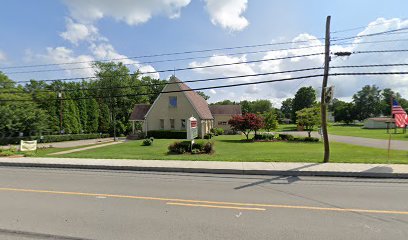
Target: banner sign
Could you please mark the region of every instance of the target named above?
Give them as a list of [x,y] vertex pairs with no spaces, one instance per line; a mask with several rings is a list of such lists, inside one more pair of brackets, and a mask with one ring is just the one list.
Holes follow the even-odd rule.
[[37,140],[31,141],[25,141],[21,140],[20,145],[20,151],[35,151],[37,148]]

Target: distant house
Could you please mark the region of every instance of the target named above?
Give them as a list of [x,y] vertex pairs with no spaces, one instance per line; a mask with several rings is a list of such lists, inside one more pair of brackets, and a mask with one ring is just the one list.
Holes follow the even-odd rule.
[[364,128],[369,129],[381,129],[394,128],[395,126],[395,120],[392,118],[382,117],[379,117],[375,118],[369,118],[365,120],[364,121]]
[[210,107],[216,112],[213,113],[205,99],[195,92],[190,89],[186,84],[174,76],[172,76],[167,84],[162,91],[167,93],[161,93],[152,105],[144,104],[136,104],[129,119],[133,125],[133,133],[135,133],[135,126],[138,121],[142,126],[142,130],[146,133],[151,130],[186,130],[186,120],[192,116],[196,118],[198,122],[198,130],[199,138],[210,132],[213,127],[221,127],[227,130],[229,130],[228,120],[235,114],[241,114],[241,109],[239,105],[234,105],[235,107],[228,105],[219,108],[215,107]]
[[214,118],[214,127],[217,128],[222,128],[227,133],[232,132],[231,126],[227,123],[231,118],[234,115],[242,115],[242,110],[240,105],[210,105],[209,107],[212,114]]

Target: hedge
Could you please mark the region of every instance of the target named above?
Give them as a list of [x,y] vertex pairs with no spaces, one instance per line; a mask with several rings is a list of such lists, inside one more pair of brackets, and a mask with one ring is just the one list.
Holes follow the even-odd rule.
[[187,132],[185,131],[166,130],[152,130],[147,132],[147,137],[153,137],[157,139],[186,139],[187,137]]
[[32,140],[36,140],[40,143],[60,142],[64,141],[81,140],[89,139],[106,138],[111,136],[108,134],[101,134],[103,135],[97,134],[66,134],[64,135],[44,135],[42,140],[40,136],[15,137],[8,137],[0,138],[0,145],[15,144],[19,144],[21,140],[28,141]]
[[214,143],[210,142],[207,142],[199,140],[200,141],[196,141],[191,147],[191,142],[189,141],[177,141],[173,143],[168,146],[169,153],[176,154],[192,153],[193,154],[202,154],[204,153],[209,154],[214,152]]

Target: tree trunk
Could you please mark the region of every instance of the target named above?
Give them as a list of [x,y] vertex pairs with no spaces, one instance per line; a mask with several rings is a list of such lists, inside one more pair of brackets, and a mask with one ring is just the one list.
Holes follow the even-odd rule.
[[311,137],[311,131],[308,131],[308,137]]

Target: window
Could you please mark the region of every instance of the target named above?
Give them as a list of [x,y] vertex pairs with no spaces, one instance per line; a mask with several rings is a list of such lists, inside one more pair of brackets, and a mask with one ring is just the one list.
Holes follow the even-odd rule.
[[164,119],[160,119],[160,129],[164,129]]
[[218,125],[227,125],[227,122],[225,121],[220,121],[219,120]]
[[186,129],[186,120],[185,119],[181,119],[181,127],[182,129]]
[[177,97],[175,96],[169,96],[169,107],[173,108],[177,108]]
[[174,119],[170,119],[170,127],[171,129],[175,129],[175,120]]

